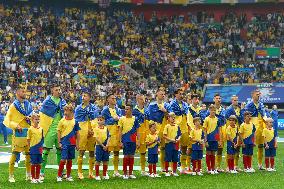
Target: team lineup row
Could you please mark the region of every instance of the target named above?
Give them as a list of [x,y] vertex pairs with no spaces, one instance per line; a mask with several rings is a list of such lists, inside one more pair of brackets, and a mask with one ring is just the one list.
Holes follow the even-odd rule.
[[[159,178],[156,169],[159,151],[161,169],[165,176],[177,176],[177,165],[179,161],[181,165],[180,174],[186,174],[201,175],[201,160],[203,156],[203,148],[206,147],[206,157],[207,173],[212,174],[217,174],[224,171],[221,167],[223,149],[226,143],[227,149],[227,170],[231,173],[236,173],[240,170],[238,166],[240,148],[242,149],[244,168],[244,172],[254,172],[252,165],[253,146],[257,146],[258,169],[264,170],[262,165],[264,150],[265,148],[265,163],[267,171],[274,171],[274,158],[277,146],[276,133],[273,128],[273,119],[269,118],[260,100],[260,92],[256,90],[252,92],[252,101],[240,107],[237,96],[232,96],[232,104],[225,110],[221,105],[221,97],[217,93],[214,98],[214,104],[210,105],[208,110],[199,108],[199,98],[196,94],[191,96],[191,105],[183,101],[183,90],[179,89],[175,91],[175,98],[170,102],[164,102],[166,92],[160,88],[156,94],[156,100],[145,107],[145,96],[137,93],[135,108],[127,104],[124,112],[116,106],[116,98],[113,94],[107,95],[107,104],[100,112],[95,105],[90,103],[91,95],[88,89],[82,92],[82,104],[74,108],[71,104],[67,104],[61,97],[60,86],[56,85],[51,87],[52,94],[43,102],[39,113],[33,112],[31,105],[25,98],[25,88],[19,87],[16,91],[16,100],[10,106],[4,121],[5,125],[13,130],[12,147],[12,154],[9,164],[9,182],[15,182],[14,173],[14,166],[17,154],[24,151],[26,155],[26,177],[33,183],[43,183],[48,154],[55,144],[56,150],[57,162],[59,166],[57,181],[62,181],[63,169],[66,164],[66,180],[73,181],[71,175],[72,161],[75,157],[75,148],[80,152],[77,159],[78,169],[78,179],[85,179],[82,170],[84,152],[89,151],[89,178],[100,180],[99,171],[100,163],[103,163],[103,179],[109,179],[107,172],[110,152],[113,152],[114,177],[136,178],[133,174],[134,157],[136,149],[140,154],[141,175]],[[123,176],[118,171],[120,149],[123,149]],[[146,162],[146,152],[148,152],[148,164],[149,172],[145,172]],[[92,175],[95,166],[96,176]],[[170,162],[172,169],[169,173]]]

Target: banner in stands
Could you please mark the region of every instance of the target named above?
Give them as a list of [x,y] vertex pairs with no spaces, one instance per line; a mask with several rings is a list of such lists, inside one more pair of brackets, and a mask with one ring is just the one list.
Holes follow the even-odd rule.
[[256,89],[260,90],[261,94],[261,101],[265,103],[269,103],[273,104],[284,103],[284,84],[280,83],[266,83],[266,84],[244,85],[227,85],[229,86],[223,85],[206,85],[205,90],[203,102],[208,103],[212,103],[213,101],[214,96],[215,92],[220,94],[222,98],[222,102],[227,103],[231,103],[231,96],[236,94],[239,98],[239,102],[246,102],[251,100],[251,92]]
[[233,63],[229,65],[226,69],[226,73],[251,73],[255,71],[255,69],[249,64],[239,64]]
[[228,73],[250,73],[255,71],[255,69],[253,68],[227,68],[226,71]]

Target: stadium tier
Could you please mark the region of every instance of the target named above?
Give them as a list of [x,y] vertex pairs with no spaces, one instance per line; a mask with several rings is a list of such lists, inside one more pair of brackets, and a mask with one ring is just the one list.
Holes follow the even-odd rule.
[[[201,12],[182,16],[158,17],[154,11],[150,20],[144,19],[143,14],[135,14],[130,10],[99,11],[95,9],[71,8],[53,10],[48,7],[18,6],[10,6],[3,4],[1,10],[2,27],[1,32],[1,73],[0,82],[2,90],[1,97],[8,101],[11,97],[10,89],[19,83],[26,82],[33,101],[44,98],[47,94],[46,87],[55,80],[62,83],[62,88],[68,92],[63,94],[66,99],[76,100],[76,90],[85,87],[90,87],[97,95],[106,94],[102,89],[115,84],[125,84],[128,90],[142,90],[153,89],[162,84],[173,94],[174,89],[183,85],[197,93],[201,93],[204,84],[260,83],[265,82],[283,82],[283,68],[281,55],[283,43],[283,15],[275,11],[268,14],[258,14],[248,19],[246,13],[236,14],[232,11],[221,15],[220,20],[216,22],[214,12]],[[125,64],[139,73],[133,77],[125,73]]]

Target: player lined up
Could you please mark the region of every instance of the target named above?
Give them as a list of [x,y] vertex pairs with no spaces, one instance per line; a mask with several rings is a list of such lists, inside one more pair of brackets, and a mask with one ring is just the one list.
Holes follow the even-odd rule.
[[[232,96],[232,104],[225,110],[221,105],[221,96],[217,93],[214,98],[214,104],[210,105],[208,110],[199,106],[199,99],[197,95],[192,95],[190,104],[183,100],[183,91],[179,89],[175,91],[175,98],[170,102],[165,102],[165,92],[162,88],[157,91],[156,101],[151,102],[146,108],[144,95],[140,94],[136,96],[137,105],[133,108],[129,103],[125,107],[125,113],[117,107],[115,95],[111,94],[107,96],[107,105],[100,111],[91,101],[91,93],[87,90],[82,92],[82,104],[75,109],[71,104],[66,105],[65,101],[60,98],[60,87],[56,84],[52,89],[52,96],[47,97],[39,115],[32,112],[31,105],[25,98],[25,88],[18,87],[16,94],[17,99],[10,107],[4,122],[5,125],[13,129],[13,153],[9,165],[9,182],[15,182],[13,170],[16,154],[24,151],[26,154],[27,180],[31,179],[31,183],[41,183],[44,179],[44,169],[49,151],[55,143],[59,160],[57,181],[61,182],[64,175],[63,170],[66,165],[66,181],[73,181],[71,175],[72,161],[75,157],[75,150],[79,150],[78,161],[78,179],[84,179],[82,168],[84,152],[89,151],[89,179],[101,180],[100,173],[100,164],[103,163],[103,179],[109,179],[108,166],[110,152],[113,152],[114,177],[121,177],[125,179],[136,179],[133,171],[135,153],[139,152],[140,156],[141,176],[160,177],[157,172],[158,154],[160,155],[161,172],[168,176],[179,176],[177,171],[178,163],[181,162],[180,174],[203,175],[201,167],[204,147],[207,151],[205,160],[208,174],[217,174],[224,171],[221,167],[223,148],[227,146],[226,154],[227,164],[226,170],[231,173],[237,173],[242,170],[238,167],[240,149],[242,151],[244,172],[255,172],[252,166],[252,158],[254,145],[258,150],[258,165],[260,170],[264,169],[262,165],[263,153],[265,149],[265,165],[267,171],[275,171],[274,164],[274,158],[276,154],[277,143],[275,131],[273,129],[273,119],[267,118],[263,104],[259,101],[260,93],[256,90],[252,92],[252,101],[247,104],[238,105],[238,96]],[[123,176],[119,172],[118,168],[119,162],[119,152],[122,148],[123,152]],[[147,151],[148,153],[148,173],[145,169]],[[95,176],[92,175],[95,167]],[[41,168],[41,177],[38,176]]]

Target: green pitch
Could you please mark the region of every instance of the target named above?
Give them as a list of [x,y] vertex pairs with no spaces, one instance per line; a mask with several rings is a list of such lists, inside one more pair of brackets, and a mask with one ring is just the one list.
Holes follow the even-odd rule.
[[[137,179],[135,180],[124,180],[117,178],[111,178],[108,181],[104,180],[100,181],[85,179],[81,181],[77,179],[77,170],[72,171],[72,175],[75,181],[70,183],[65,181],[61,183],[56,183],[57,169],[46,169],[46,178],[43,184],[31,184],[25,180],[25,169],[20,167],[24,167],[24,162],[19,163],[19,168],[15,168],[15,175],[16,183],[12,184],[8,182],[8,163],[0,164],[0,189],[17,188],[21,189],[28,188],[72,188],[97,188],[95,189],[104,188],[102,189],[115,188],[131,189],[140,188],[173,188],[178,189],[182,188],[199,189],[229,189],[238,188],[249,189],[247,188],[258,189],[274,188],[276,189],[283,188],[283,180],[284,176],[283,163],[284,151],[283,153],[284,143],[279,143],[278,151],[276,159],[276,166],[277,172],[256,171],[256,173],[240,173],[236,175],[232,175],[227,173],[222,173],[218,175],[207,175],[205,172],[203,177],[197,176],[184,175],[177,177],[169,177],[155,178],[141,177],[140,172],[136,171]],[[56,165],[55,153],[51,153],[48,164]],[[0,152],[9,152],[11,148],[4,148],[0,147]],[[135,165],[139,165],[139,157],[135,161]],[[2,145],[3,139],[1,134],[0,139],[0,146]],[[89,173],[86,169],[84,172],[85,178]],[[256,158],[254,158],[254,167],[256,170]],[[284,137],[284,132],[280,132],[280,137]],[[205,170],[205,162],[203,159],[203,170]],[[87,165],[87,159],[84,159],[84,164]],[[109,175],[112,176],[112,171],[109,171]],[[76,159],[72,162],[76,165]],[[240,166],[242,161],[240,157]],[[119,164],[123,164],[121,160]]]

